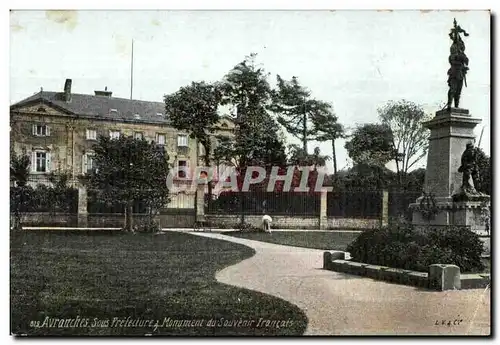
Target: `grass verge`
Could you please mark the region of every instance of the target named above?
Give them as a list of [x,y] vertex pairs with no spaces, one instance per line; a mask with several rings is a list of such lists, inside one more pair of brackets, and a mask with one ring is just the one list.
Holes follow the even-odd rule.
[[356,239],[359,233],[353,232],[334,232],[336,231],[326,232],[300,231],[289,231],[272,232],[271,234],[262,232],[245,232],[236,231],[232,232],[226,232],[223,234],[241,238],[266,242],[283,245],[293,246],[317,249],[330,250],[339,250],[344,251],[349,244]]
[[11,330],[12,334],[43,335],[142,335],[146,334],[191,336],[230,335],[301,335],[306,328],[307,320],[304,313],[297,307],[283,300],[267,295],[218,283],[215,279],[216,271],[252,256],[255,252],[250,248],[229,242],[179,233],[167,233],[163,235],[91,232],[25,232],[11,234]]

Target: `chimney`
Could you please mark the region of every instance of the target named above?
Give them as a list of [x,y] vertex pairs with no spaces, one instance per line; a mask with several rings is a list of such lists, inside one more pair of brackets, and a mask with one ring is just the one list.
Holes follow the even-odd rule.
[[66,102],[70,102],[71,98],[71,92],[72,80],[70,79],[66,79],[64,87],[64,99]]
[[105,91],[94,91],[96,96],[100,96],[111,97],[112,93],[112,92],[107,90],[107,87],[105,87]]

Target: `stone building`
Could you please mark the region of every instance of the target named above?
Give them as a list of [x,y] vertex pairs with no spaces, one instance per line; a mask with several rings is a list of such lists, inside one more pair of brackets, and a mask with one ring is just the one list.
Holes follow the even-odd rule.
[[[67,79],[61,92],[41,91],[15,104],[10,107],[10,144],[16,154],[25,154],[31,156],[31,184],[44,183],[49,172],[65,172],[71,175],[73,183],[77,183],[78,177],[93,168],[92,149],[98,136],[103,135],[114,137],[125,135],[145,138],[164,146],[169,156],[171,166],[177,169],[181,166],[185,166],[189,169],[194,168],[201,159],[204,153],[201,146],[196,140],[189,137],[189,133],[178,131],[172,127],[166,114],[164,103],[112,97],[112,91],[95,91],[95,95],[72,93],[72,79]],[[223,116],[216,132],[220,134],[232,135],[234,123],[229,116]],[[174,194],[169,207],[184,208],[194,208],[194,197],[178,199]],[[174,184],[191,184],[191,176],[187,176],[181,171],[176,170]]]

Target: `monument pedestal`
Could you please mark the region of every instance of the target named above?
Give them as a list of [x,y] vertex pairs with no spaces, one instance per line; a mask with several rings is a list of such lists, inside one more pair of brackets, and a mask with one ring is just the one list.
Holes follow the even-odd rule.
[[433,119],[422,124],[430,130],[429,145],[424,190],[430,196],[417,198],[416,203],[409,205],[413,212],[412,224],[416,226],[466,226],[482,237],[483,242],[488,242],[487,247],[489,252],[489,233],[483,217],[483,208],[489,206],[490,197],[486,195],[464,195],[461,188],[463,176],[458,171],[461,164],[461,157],[468,143],[472,143],[475,138],[473,130],[482,120],[476,118],[472,118],[467,109],[452,108],[438,111]]

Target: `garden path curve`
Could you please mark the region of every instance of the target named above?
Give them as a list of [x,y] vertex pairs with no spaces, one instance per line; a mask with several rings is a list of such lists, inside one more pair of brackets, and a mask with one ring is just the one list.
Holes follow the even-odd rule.
[[[280,245],[239,238],[216,233],[193,233],[192,234],[243,244],[254,249],[257,253],[252,257],[218,272],[215,277],[219,282],[258,291],[284,299],[300,307],[308,317],[308,324],[305,335],[423,335],[429,334],[456,335],[490,335],[490,289],[481,289],[437,292],[378,281],[372,279],[323,270],[322,263],[323,250],[310,249]],[[452,323],[455,319],[464,320],[458,325],[442,325],[443,319]]]

